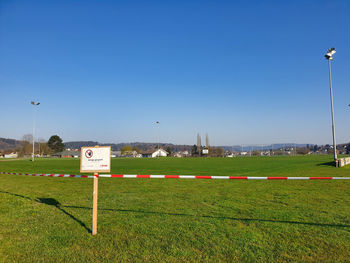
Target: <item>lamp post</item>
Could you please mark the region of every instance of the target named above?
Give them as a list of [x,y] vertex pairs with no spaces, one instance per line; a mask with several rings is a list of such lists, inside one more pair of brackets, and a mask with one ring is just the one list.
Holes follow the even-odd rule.
[[325,56],[325,57],[328,61],[329,68],[329,72],[330,90],[331,110],[332,120],[332,130],[333,140],[334,158],[335,163],[337,159],[336,138],[335,131],[334,116],[333,97],[332,87],[331,68],[331,60],[333,60],[333,55],[336,53],[335,48],[329,48],[327,52]]
[[158,124],[157,135],[157,139],[158,149],[157,156],[158,158],[160,154],[159,149],[160,151],[159,143],[160,145],[159,140],[159,132],[160,122],[158,121],[156,121],[156,124]]
[[32,139],[33,145],[32,159],[33,163],[35,159],[35,152],[34,154],[35,147],[34,149],[35,145],[35,129],[36,113],[36,106],[40,105],[40,103],[38,102],[31,101],[31,103],[34,107],[33,108],[33,135]]

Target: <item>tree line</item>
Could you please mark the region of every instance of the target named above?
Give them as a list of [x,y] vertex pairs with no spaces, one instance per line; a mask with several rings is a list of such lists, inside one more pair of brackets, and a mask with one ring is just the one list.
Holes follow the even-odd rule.
[[[50,140],[46,141],[42,139],[40,139],[36,142],[34,142],[34,154],[37,155],[43,156],[48,155],[55,153],[61,152],[65,150],[65,146],[61,138],[57,135],[53,135],[48,139]],[[27,134],[22,137],[22,139],[21,144],[17,150],[19,157],[22,157],[30,155],[33,153],[33,137],[31,134]]]

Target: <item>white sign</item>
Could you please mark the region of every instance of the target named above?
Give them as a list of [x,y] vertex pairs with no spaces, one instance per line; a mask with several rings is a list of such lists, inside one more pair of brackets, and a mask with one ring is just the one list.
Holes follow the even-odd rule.
[[209,150],[207,149],[203,149],[202,152],[202,154],[208,154],[209,152]]
[[92,173],[105,172],[110,172],[111,152],[111,147],[109,146],[103,146],[101,147],[98,146],[94,147],[82,147],[81,150],[81,159],[80,172],[83,173],[87,173],[94,172]]

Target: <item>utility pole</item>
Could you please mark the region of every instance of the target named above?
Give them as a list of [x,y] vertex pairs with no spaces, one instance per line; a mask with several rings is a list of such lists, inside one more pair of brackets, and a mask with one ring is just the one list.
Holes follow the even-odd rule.
[[31,101],[31,103],[34,107],[33,108],[33,130],[32,143],[33,147],[32,152],[32,160],[34,163],[35,157],[35,133],[36,111],[36,107],[41,104],[38,102]]
[[160,122],[158,121],[156,121],[156,124],[158,124],[157,133],[157,140],[158,148],[157,157],[159,157],[160,153],[160,145],[159,132],[160,134],[159,130],[160,126]]
[[332,126],[333,143],[334,155],[334,159],[335,163],[337,161],[336,142],[335,127],[334,116],[333,97],[332,87],[331,68],[331,60],[333,60],[333,55],[336,53],[335,48],[330,48],[325,56],[325,57],[328,61],[329,69],[329,73],[330,91],[331,108]]

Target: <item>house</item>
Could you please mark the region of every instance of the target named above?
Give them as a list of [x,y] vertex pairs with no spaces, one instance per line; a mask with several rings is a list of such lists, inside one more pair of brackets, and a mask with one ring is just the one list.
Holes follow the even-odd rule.
[[169,153],[164,150],[160,148],[159,150],[151,150],[143,151],[142,153],[142,157],[145,158],[149,158],[162,157],[166,157]]
[[187,157],[190,156],[190,155],[189,151],[186,150],[182,152],[183,156]]
[[164,150],[160,148],[160,149],[157,150],[153,152],[151,156],[152,158],[159,157],[166,157],[168,154],[169,153]]
[[141,153],[143,158],[151,158],[153,153],[152,149],[151,151],[149,150],[145,151],[144,151]]
[[172,157],[176,157],[180,158],[184,157],[183,152],[182,151],[178,151],[178,152],[171,153],[171,154]]
[[65,151],[53,154],[52,155],[52,156],[62,158],[80,158],[81,153],[80,152],[80,151],[65,150]]
[[178,157],[179,158],[183,157],[182,153],[180,152],[174,152],[176,153],[172,153],[173,158],[174,157]]
[[111,151],[111,158],[121,157],[121,151]]
[[133,150],[134,151],[124,151],[122,155],[124,157],[135,157],[133,158],[138,157],[138,155],[137,151]]
[[14,153],[4,154],[4,158],[17,158],[18,157],[18,153],[16,152],[17,153],[12,152]]
[[179,151],[172,154],[173,157],[180,157],[178,158],[184,157],[188,157],[189,156],[189,152],[187,151]]
[[202,154],[204,155],[208,155],[209,153],[209,149],[205,148],[206,149],[202,149]]

